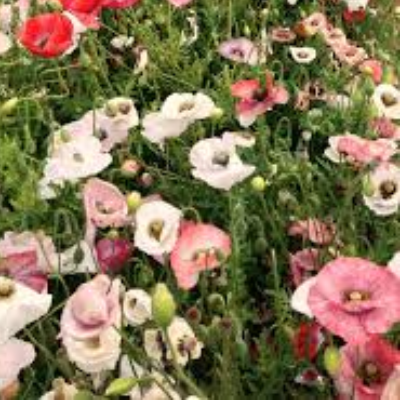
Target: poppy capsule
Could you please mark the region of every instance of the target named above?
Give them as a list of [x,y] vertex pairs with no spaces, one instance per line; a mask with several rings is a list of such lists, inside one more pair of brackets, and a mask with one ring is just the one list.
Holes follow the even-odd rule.
[[33,54],[39,56],[46,58],[51,58],[60,56],[73,46],[73,36],[74,30],[73,25],[69,18],[62,14],[58,13],[48,13],[27,19],[21,28],[18,34],[18,40],[25,48]]

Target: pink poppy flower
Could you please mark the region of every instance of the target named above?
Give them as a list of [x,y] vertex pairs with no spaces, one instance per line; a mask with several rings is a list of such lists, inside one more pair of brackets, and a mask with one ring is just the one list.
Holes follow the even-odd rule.
[[219,54],[223,57],[236,62],[243,63],[251,65],[258,65],[260,57],[259,50],[256,44],[244,37],[239,38],[228,40],[221,43],[218,49]]
[[[349,343],[341,348],[341,363],[339,372],[335,379],[335,384],[342,400],[383,400],[381,396],[385,388],[385,385],[389,378],[395,370],[396,365],[400,363],[400,352],[383,339],[377,335],[372,335],[364,341],[353,344]],[[398,400],[398,395],[392,398]]]
[[351,44],[347,42],[336,45],[332,48],[335,54],[339,61],[350,66],[355,66],[363,62],[368,57],[366,51],[362,48]]
[[375,118],[371,123],[371,125],[372,129],[376,131],[381,138],[396,140],[400,140],[400,127],[389,119],[385,117],[378,117],[380,118]]
[[38,266],[38,258],[35,251],[25,251],[27,252],[11,254],[4,258],[0,258],[0,275],[14,278],[17,281],[31,288],[39,293],[43,292],[47,292],[47,276]]
[[104,228],[109,227],[120,227],[126,224],[128,219],[128,206],[125,197],[116,186],[97,178],[93,178],[88,180],[84,187],[83,192],[84,203],[86,215],[86,233],[85,238],[88,243],[93,243],[96,227]]
[[0,368],[0,391],[2,391],[14,382],[17,381],[19,373],[25,368],[29,366],[34,361],[36,354],[33,346],[29,343],[15,338],[12,338],[0,345],[0,357],[1,361]]
[[178,8],[180,8],[188,5],[194,1],[192,0],[168,0],[169,3],[174,6]]
[[333,26],[328,26],[328,27],[322,30],[321,29],[321,34],[327,45],[333,48],[347,44],[347,38],[345,33],[341,29],[332,27]]
[[119,301],[120,289],[120,282],[117,280],[112,281],[107,275],[98,275],[90,281],[79,286],[75,293],[69,298],[64,308],[60,321],[62,338],[69,337],[79,340],[83,340],[98,336],[108,328],[112,326],[119,326],[122,313]]
[[290,255],[290,265],[291,273],[295,286],[298,286],[306,280],[311,277],[312,273],[318,270],[320,266],[319,257],[320,257],[319,250],[314,248],[307,248]]
[[305,25],[310,27],[316,30],[316,31],[320,31],[326,29],[328,25],[327,17],[322,13],[319,12],[315,12],[306,18],[302,21]]
[[103,0],[103,2],[102,6],[105,8],[115,8],[113,9],[121,8],[125,8],[134,6],[138,5],[138,3],[142,0]]
[[291,236],[299,236],[306,240],[312,241],[312,243],[325,245],[331,243],[334,239],[336,231],[336,226],[332,223],[326,223],[314,218],[308,218],[310,219],[297,221],[291,224],[288,230],[288,234]]
[[236,112],[240,123],[243,127],[247,127],[254,123],[257,117],[272,109],[276,104],[286,104],[289,98],[289,94],[283,86],[274,84],[272,75],[269,73],[266,74],[265,86],[258,80],[242,80],[235,83],[231,86],[231,95],[240,99],[236,106]]
[[395,142],[391,140],[385,139],[371,140],[362,138],[352,134],[346,134],[328,138],[330,147],[325,151],[325,155],[332,161],[338,163],[344,160],[348,161],[356,165],[363,165],[388,161],[397,153],[397,146]]
[[325,265],[315,278],[315,282],[310,288],[308,296],[308,305],[319,323],[334,334],[339,336],[348,342],[360,340],[370,334],[383,333],[390,329],[394,323],[400,321],[400,282],[392,272],[364,259],[349,257],[340,257]]
[[377,84],[381,83],[383,75],[383,69],[382,64],[379,60],[373,59],[368,59],[364,61],[358,67],[360,71],[366,74],[370,75],[374,82]]
[[170,256],[170,263],[178,283],[178,286],[186,290],[193,288],[197,284],[199,272],[209,270],[219,267],[224,260],[231,254],[231,240],[228,234],[213,225],[200,223],[185,223],[181,228],[180,235]]

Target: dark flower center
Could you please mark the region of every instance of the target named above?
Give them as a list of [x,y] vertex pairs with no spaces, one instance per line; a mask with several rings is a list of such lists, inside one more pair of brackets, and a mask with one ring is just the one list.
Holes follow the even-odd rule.
[[370,386],[373,384],[379,383],[382,379],[382,374],[377,364],[371,361],[367,361],[362,364],[360,368],[359,367],[358,375],[362,380],[365,385]]
[[160,240],[163,229],[165,224],[164,223],[162,220],[155,220],[150,224],[148,228],[148,232],[150,236],[158,241]]
[[397,186],[395,182],[391,181],[385,181],[380,185],[379,190],[381,195],[384,200],[388,199],[391,197],[395,194],[397,190]]
[[189,111],[193,109],[195,105],[194,104],[193,102],[187,101],[188,102],[183,102],[179,107],[179,112]]
[[87,343],[87,347],[89,347],[91,349],[98,349],[101,345],[100,339],[99,337],[96,337],[88,339],[86,343]]
[[240,58],[244,58],[244,51],[239,48],[234,48],[231,50],[231,54],[234,56],[236,56]]
[[0,277],[0,299],[2,299],[9,298],[15,291],[15,285],[13,281],[12,280],[5,277]]
[[225,167],[228,165],[230,157],[228,153],[224,152],[221,151],[214,154],[212,159],[212,163],[220,166]]
[[197,342],[195,338],[187,337],[185,336],[179,343],[177,347],[178,351],[183,355],[186,354],[190,355],[194,350],[196,347]]
[[129,114],[130,110],[131,112],[131,108],[130,104],[126,102],[127,103],[120,103],[118,106],[118,108],[119,112],[125,115]]
[[371,296],[370,293],[363,291],[357,290],[353,290],[345,293],[345,302],[350,303],[354,303],[352,304],[358,303],[369,300]]
[[381,96],[381,97],[383,104],[387,107],[389,107],[395,105],[397,102],[397,100],[395,96],[391,94],[387,93],[386,93]]
[[267,91],[263,89],[256,89],[258,90],[254,91],[253,96],[252,96],[254,100],[259,101],[264,101],[266,96],[267,96]]

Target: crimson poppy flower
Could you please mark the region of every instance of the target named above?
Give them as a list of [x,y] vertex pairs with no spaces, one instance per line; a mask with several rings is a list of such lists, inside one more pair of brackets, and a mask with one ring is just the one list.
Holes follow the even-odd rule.
[[69,18],[62,14],[58,13],[48,13],[27,19],[21,28],[18,34],[18,40],[32,54],[47,58],[51,58],[61,56],[70,48],[74,45],[73,36],[74,30],[73,25]]
[[300,325],[293,338],[293,348],[295,355],[297,359],[306,359],[312,361],[316,358],[319,349],[324,340],[321,326],[314,322],[305,322]]
[[354,11],[348,10],[350,9],[345,9],[343,12],[343,19],[348,23],[355,23],[364,21],[366,17],[366,13],[365,9],[361,9]]

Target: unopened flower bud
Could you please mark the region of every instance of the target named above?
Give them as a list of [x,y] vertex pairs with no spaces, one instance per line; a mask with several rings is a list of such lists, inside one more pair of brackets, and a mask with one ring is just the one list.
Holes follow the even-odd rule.
[[142,197],[140,193],[136,191],[133,191],[126,196],[126,199],[128,207],[129,212],[132,213],[136,211],[142,203]]
[[129,177],[135,177],[140,170],[141,168],[140,163],[134,159],[130,159],[124,161],[121,167],[121,171],[124,176]]
[[252,189],[256,191],[257,192],[263,192],[266,188],[267,184],[265,180],[262,176],[254,176],[256,177],[252,178],[251,183]]
[[16,108],[19,102],[19,101],[18,97],[14,97],[10,99],[1,104],[0,109],[0,116],[3,117],[12,114],[13,112]]
[[152,311],[153,317],[155,321],[159,326],[163,328],[167,328],[170,324],[175,315],[176,311],[176,304],[174,299],[172,295],[167,286],[163,283],[158,283],[155,287],[152,298]]
[[142,174],[140,178],[141,183],[145,188],[150,187],[153,183],[154,180],[151,174],[147,172],[146,172]]
[[335,376],[338,372],[340,368],[341,361],[341,357],[339,349],[333,346],[329,346],[325,349],[324,356],[324,365],[326,370],[329,374],[331,376]]
[[217,293],[213,293],[208,296],[207,301],[208,307],[209,307],[211,311],[222,314],[225,310],[226,305],[225,300],[221,294]]

